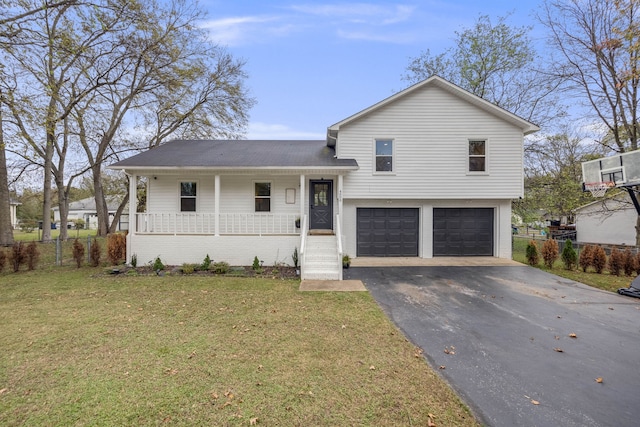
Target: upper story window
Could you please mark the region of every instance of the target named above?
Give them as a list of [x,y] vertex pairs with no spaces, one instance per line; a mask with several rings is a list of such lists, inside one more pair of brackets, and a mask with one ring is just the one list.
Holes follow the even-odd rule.
[[180,182],[180,212],[196,212],[196,204],[197,186],[196,182]]
[[469,160],[468,167],[469,172],[486,172],[486,140],[469,140]]
[[382,140],[375,140],[375,172],[393,172],[393,140],[387,139]]
[[255,212],[270,212],[271,190],[271,182],[255,182],[254,185]]

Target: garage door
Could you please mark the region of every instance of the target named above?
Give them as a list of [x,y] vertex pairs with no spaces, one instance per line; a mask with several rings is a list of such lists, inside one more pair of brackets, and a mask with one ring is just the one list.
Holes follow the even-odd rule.
[[434,256],[493,256],[493,248],[494,208],[434,208],[433,215],[433,248]]
[[398,256],[418,256],[419,220],[419,209],[415,208],[357,208],[357,256],[389,257]]

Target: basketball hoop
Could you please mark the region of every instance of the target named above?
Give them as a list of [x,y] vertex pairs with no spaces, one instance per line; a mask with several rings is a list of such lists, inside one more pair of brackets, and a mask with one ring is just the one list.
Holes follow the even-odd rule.
[[598,198],[603,197],[608,189],[614,187],[616,183],[609,181],[604,182],[586,183],[584,185],[586,191],[589,191],[592,195],[594,197]]

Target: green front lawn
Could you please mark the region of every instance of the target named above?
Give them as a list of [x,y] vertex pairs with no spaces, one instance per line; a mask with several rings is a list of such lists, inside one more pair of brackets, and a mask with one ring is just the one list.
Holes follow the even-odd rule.
[[298,281],[202,276],[103,276],[100,269],[62,267],[57,269],[0,274],[0,325],[0,425],[240,425],[370,425],[380,426],[411,425],[478,426],[469,410],[429,366],[420,352],[389,321],[368,293],[300,293]]

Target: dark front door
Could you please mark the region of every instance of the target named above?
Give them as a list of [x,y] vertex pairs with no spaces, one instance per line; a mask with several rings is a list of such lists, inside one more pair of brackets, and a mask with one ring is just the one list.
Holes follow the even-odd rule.
[[310,186],[309,229],[321,229],[330,230],[333,228],[332,223],[332,187],[333,181],[321,180],[316,181],[310,181]]

